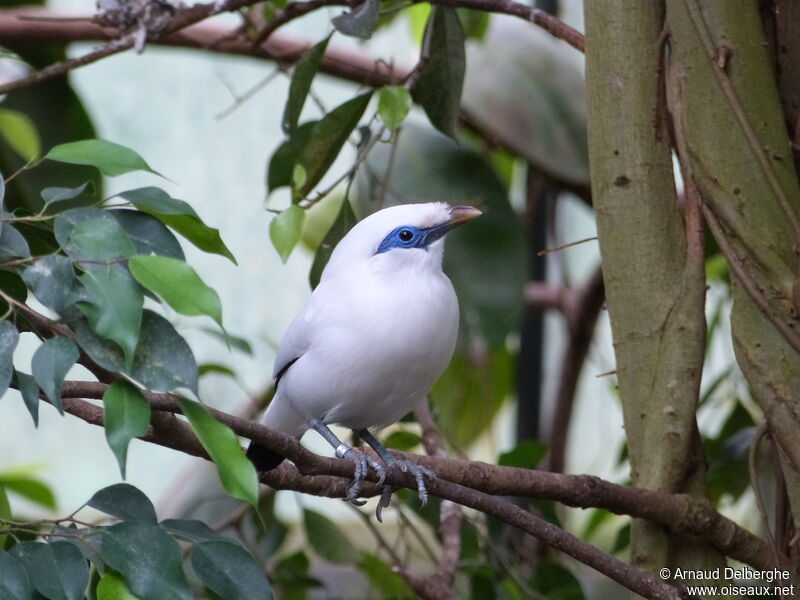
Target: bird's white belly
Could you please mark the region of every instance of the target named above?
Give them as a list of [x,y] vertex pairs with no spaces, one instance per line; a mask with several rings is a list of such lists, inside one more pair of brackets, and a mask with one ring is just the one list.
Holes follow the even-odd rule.
[[424,292],[400,286],[391,294],[391,310],[386,310],[386,298],[367,293],[347,305],[341,305],[318,321],[326,324],[316,331],[312,345],[286,373],[280,384],[283,393],[293,408],[306,420],[317,419],[355,429],[382,426],[396,421],[414,409],[449,363],[455,346],[458,324],[458,309],[456,297],[449,282],[443,277],[425,286]]

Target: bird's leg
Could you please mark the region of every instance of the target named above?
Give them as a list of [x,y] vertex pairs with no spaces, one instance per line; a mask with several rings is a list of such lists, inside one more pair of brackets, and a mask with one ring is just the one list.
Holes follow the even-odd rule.
[[[428,493],[425,481],[425,477],[432,482],[436,477],[435,473],[428,469],[411,461],[397,458],[386,448],[367,430],[360,430],[355,433],[371,446],[381,458],[387,466],[394,466],[399,467],[402,471],[407,472],[413,475],[416,481],[420,500],[423,506],[427,503]],[[391,494],[382,494],[377,513],[380,521],[380,510],[384,507],[388,506],[390,500]]]
[[336,436],[325,424],[318,420],[311,420],[308,425],[322,436],[334,449],[337,457],[351,460],[355,463],[354,480],[348,491],[347,498],[351,503],[359,505],[364,503],[356,501],[361,491],[363,482],[368,472],[369,466],[372,466],[379,478],[378,485],[382,484],[385,478],[386,472],[385,467],[370,456],[351,447],[340,440]]

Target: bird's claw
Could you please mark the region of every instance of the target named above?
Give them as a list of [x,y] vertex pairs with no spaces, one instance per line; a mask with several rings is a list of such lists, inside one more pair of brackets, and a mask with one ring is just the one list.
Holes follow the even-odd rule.
[[378,522],[382,523],[382,512],[383,508],[387,508],[390,504],[393,491],[392,487],[388,485],[384,485],[380,498],[376,508],[376,518]]
[[378,476],[378,485],[382,485],[386,476],[386,470],[383,464],[380,463],[370,456],[358,450],[350,448],[341,457],[347,459],[354,461],[354,478],[346,497],[348,501],[357,506],[363,506],[366,502],[357,500],[363,488],[363,483],[371,466]]
[[[397,467],[402,471],[406,473],[410,473],[416,480],[419,498],[423,508],[428,500],[428,492],[425,478],[432,482],[436,479],[435,473],[426,467],[417,464],[409,460],[404,460],[396,459],[387,463],[391,467]],[[382,510],[390,505],[392,495],[394,490],[391,486],[387,485],[383,487],[376,511],[376,517],[379,522],[382,522]]]
[[426,467],[419,465],[409,460],[396,460],[392,465],[400,468],[403,472],[410,473],[415,479],[417,485],[418,495],[423,508],[428,500],[428,491],[425,481],[426,477],[431,482],[436,479],[435,473]]

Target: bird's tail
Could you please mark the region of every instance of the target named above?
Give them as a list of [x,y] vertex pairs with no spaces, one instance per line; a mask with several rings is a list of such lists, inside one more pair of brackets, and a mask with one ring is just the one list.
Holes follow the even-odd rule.
[[247,450],[246,455],[255,467],[257,471],[262,472],[272,470],[282,463],[285,457],[279,453],[255,442],[251,442]]
[[[281,394],[279,390],[268,406],[260,422],[272,429],[300,438],[308,427],[303,418],[298,415]],[[282,463],[285,457],[279,453],[255,442],[251,442],[246,454],[255,467],[257,471],[268,471],[274,469]]]

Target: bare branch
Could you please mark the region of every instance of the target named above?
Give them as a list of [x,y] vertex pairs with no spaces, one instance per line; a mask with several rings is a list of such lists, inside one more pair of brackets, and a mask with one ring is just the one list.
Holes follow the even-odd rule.
[[[434,4],[472,9],[511,15],[530,21],[544,28],[553,35],[562,39],[580,51],[584,50],[583,35],[554,17],[523,4],[509,0],[434,0]],[[132,34],[112,39],[86,55],[52,64],[28,76],[0,85],[0,94],[30,86],[51,78],[63,75],[72,70],[133,47],[134,41]],[[170,23],[156,36],[151,36],[150,41],[160,39],[180,31],[220,12],[233,11],[252,5],[257,0],[228,0],[221,10],[217,10],[214,3],[200,4],[177,9]],[[262,43],[268,39],[275,30],[290,21],[323,7],[350,5],[342,0],[308,0],[291,3],[264,27],[255,42],[250,43],[251,54],[261,49]],[[44,21],[40,19],[19,21],[31,25],[39,25],[52,29],[74,26],[80,28],[91,27],[81,17],[67,21]],[[120,35],[112,29],[104,32],[105,39]],[[236,39],[220,40],[220,45],[236,44]],[[8,43],[4,34],[3,39]]]
[[[491,515],[537,538],[602,573],[638,594],[653,600],[676,600],[687,597],[685,593],[599,550],[558,527],[516,506],[479,491],[440,478],[429,483],[429,491],[434,495]],[[249,424],[268,433],[270,438],[285,438],[282,447],[291,449],[290,455],[309,455],[300,460],[303,473],[292,467],[285,465],[275,470],[262,474],[262,481],[277,489],[293,489],[322,496],[344,497],[350,483],[349,479],[352,474],[352,465],[349,461],[319,457],[302,448],[295,440],[254,423]],[[171,419],[166,428],[156,427],[143,440],[208,458],[187,423],[172,415],[153,416],[158,420],[166,416]],[[102,409],[83,400],[64,397],[64,410],[94,425],[102,425]],[[411,477],[397,469],[390,469],[385,481],[392,486],[416,489],[416,484]],[[307,470],[327,470],[335,475],[306,477]],[[377,486],[365,486],[365,493],[378,493]],[[259,444],[264,442],[259,434]],[[69,382],[74,385],[84,382]]]
[[[397,453],[434,471],[440,481],[453,482],[489,495],[521,496],[554,500],[573,507],[588,508],[595,507],[657,523],[672,531],[702,537],[724,554],[758,569],[764,570],[776,567],[767,543],[717,512],[708,500],[685,494],[672,494],[615,484],[590,475],[568,475],[528,469],[496,466],[480,462]],[[328,497],[345,497],[352,473],[352,464],[347,461],[319,456],[306,449],[295,439],[257,423],[213,409],[208,409],[216,418],[230,427],[235,433],[280,453],[296,464],[297,470],[285,466],[262,475],[262,481],[278,489],[291,489]],[[61,392],[65,398],[102,398],[107,384],[93,382],[66,381]],[[177,419],[181,425],[170,424],[175,430],[171,437],[155,442],[193,455],[204,456],[202,449],[187,441],[185,430],[189,426]],[[156,411],[180,413],[178,403],[170,394],[143,393]],[[388,484],[416,489],[412,476],[392,469]],[[381,494],[377,486],[366,484],[363,493],[365,497]],[[442,496],[463,504],[459,499]]]

